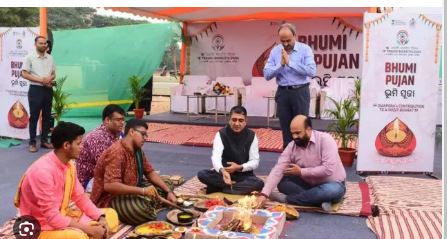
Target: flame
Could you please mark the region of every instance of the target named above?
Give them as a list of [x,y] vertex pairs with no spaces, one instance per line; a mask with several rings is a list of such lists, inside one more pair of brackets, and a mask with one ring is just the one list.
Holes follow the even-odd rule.
[[396,121],[395,119],[393,126],[394,136],[396,139],[398,134],[399,128],[399,121],[396,117]]
[[252,195],[253,196],[246,196],[238,201],[238,207],[237,205],[238,210],[238,214],[237,218],[243,222],[243,227],[244,231],[248,231],[251,229],[252,225],[252,218],[253,210],[256,206],[256,196]]

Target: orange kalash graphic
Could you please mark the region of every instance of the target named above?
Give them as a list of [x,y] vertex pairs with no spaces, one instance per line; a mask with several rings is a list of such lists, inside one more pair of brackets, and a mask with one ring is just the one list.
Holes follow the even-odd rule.
[[264,66],[265,66],[271,51],[276,44],[277,43],[274,43],[260,55],[254,64],[252,70],[252,76],[255,77],[263,77],[263,72]]
[[377,136],[375,142],[375,147],[379,154],[390,157],[403,157],[412,154],[416,147],[416,137],[406,124],[399,119],[400,118],[396,118],[386,125],[380,132]]
[[10,126],[15,128],[22,129],[27,127],[29,121],[29,117],[28,113],[23,105],[20,101],[16,101],[12,107],[10,109],[8,113],[8,121]]

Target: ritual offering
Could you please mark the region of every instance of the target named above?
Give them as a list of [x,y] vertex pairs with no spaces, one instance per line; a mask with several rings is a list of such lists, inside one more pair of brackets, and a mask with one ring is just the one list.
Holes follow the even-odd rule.
[[235,207],[227,207],[219,205],[216,205],[203,214],[197,221],[197,227],[191,228],[186,231],[185,236],[186,239],[214,239],[245,238],[249,239],[260,238],[271,238],[275,239],[279,237],[284,225],[286,216],[284,212],[276,212],[260,209],[253,209],[257,204],[255,196],[246,196],[238,201]]
[[191,213],[181,212],[177,214],[177,216],[178,222],[183,223],[189,223],[193,221],[194,217]]
[[176,232],[185,233],[186,232],[188,228],[184,227],[176,227],[175,230]]
[[199,201],[194,204],[194,207],[198,210],[203,212],[207,211],[210,207],[221,205],[219,206],[225,205],[225,202],[223,200],[216,198],[212,198],[210,199],[206,199]]
[[188,201],[184,201],[183,204],[184,207],[189,207],[193,205],[195,203]]
[[163,221],[151,221],[153,222],[148,222],[138,226],[135,228],[135,232],[137,235],[144,236],[164,236],[172,233],[175,227],[171,224]]
[[171,175],[173,176],[169,176],[171,177],[169,178],[174,185],[175,186],[179,186],[185,182],[184,176],[183,178],[181,175]]
[[402,121],[398,118],[396,118],[386,125],[379,133],[376,138],[375,142],[375,146],[378,153],[384,156],[393,157],[402,157],[410,155],[415,150],[416,146],[416,140],[415,136],[408,126]]
[[18,99],[10,109],[8,113],[8,121],[10,126],[15,128],[20,129],[26,128],[29,122],[29,117],[28,113],[22,103],[21,103]]
[[295,220],[299,218],[299,212],[294,208],[290,206],[282,204],[278,204],[267,209],[270,211],[275,212],[284,212],[286,215],[286,219],[289,220]]
[[175,209],[170,211],[166,214],[168,221],[176,225],[184,226],[188,226],[192,225],[200,214],[195,214],[186,212],[182,212],[182,211],[178,209]]

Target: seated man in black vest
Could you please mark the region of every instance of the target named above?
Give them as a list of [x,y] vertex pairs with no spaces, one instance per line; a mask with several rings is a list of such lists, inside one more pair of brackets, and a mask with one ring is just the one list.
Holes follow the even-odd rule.
[[201,182],[207,185],[207,194],[215,192],[222,192],[232,194],[244,195],[249,194],[254,191],[260,191],[264,185],[263,181],[254,175],[253,170],[258,167],[260,159],[259,155],[258,140],[254,132],[246,127],[247,121],[247,112],[245,108],[241,106],[236,106],[231,109],[229,123],[216,134],[213,144],[212,158],[213,169],[199,171],[198,178]]

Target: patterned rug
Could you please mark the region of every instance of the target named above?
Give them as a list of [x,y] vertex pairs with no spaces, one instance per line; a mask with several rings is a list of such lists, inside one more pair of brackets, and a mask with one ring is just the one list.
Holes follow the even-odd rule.
[[[5,239],[16,239],[16,238],[13,233],[13,227],[15,220],[16,219],[12,219],[8,221],[0,228],[0,238]],[[120,223],[119,230],[110,237],[110,239],[122,239],[126,238],[130,235],[133,234],[134,226],[125,225]]]
[[442,211],[437,212],[433,211],[406,210],[404,209],[391,209],[388,214],[381,214],[376,217],[369,217],[366,222],[368,227],[372,230],[379,239],[432,239],[442,238]]
[[371,194],[380,213],[377,217],[369,217],[367,220],[367,225],[376,235],[379,239],[400,239],[413,238],[422,239],[426,238],[435,239],[442,237],[442,180],[386,176],[371,176],[366,178],[366,182],[370,185]]
[[385,213],[392,209],[402,209],[428,211],[442,211],[442,180],[392,176],[370,176],[366,178],[366,182],[371,186],[371,193],[375,199],[376,205],[383,209],[382,212]]
[[[346,185],[347,190],[344,198],[342,202],[338,205],[338,209],[334,212],[330,212],[330,214],[344,215],[353,216],[362,216],[366,217],[372,215],[371,205],[372,205],[370,198],[369,189],[368,185],[363,182],[347,182]],[[197,177],[193,177],[193,178],[187,181],[182,185],[176,188],[174,191],[177,195],[205,195],[203,190],[206,186],[199,181]],[[294,206],[300,211],[309,211],[314,212],[329,213],[318,207],[314,207]],[[277,202],[269,201],[266,204],[266,206],[271,206]],[[258,176],[265,182],[266,176]],[[224,194],[211,194],[216,195],[221,197],[225,196]],[[234,196],[227,196],[229,198],[234,198]],[[274,191],[278,192],[277,190]]]
[[[214,137],[221,127],[213,126],[184,125],[174,124],[148,123],[149,127],[147,141],[152,142],[170,144],[206,147],[212,147]],[[257,128],[252,130],[256,133],[259,140],[259,148],[261,151],[282,152],[282,135],[280,130],[275,130],[264,128]],[[349,142],[348,147],[357,148],[357,140],[353,140]],[[338,145],[341,146],[341,142],[337,141]]]

